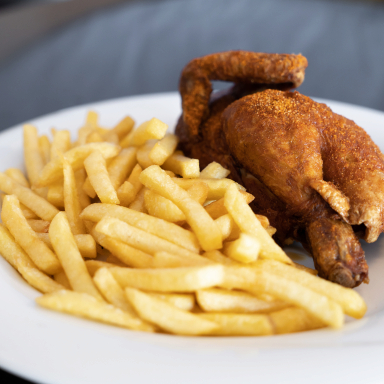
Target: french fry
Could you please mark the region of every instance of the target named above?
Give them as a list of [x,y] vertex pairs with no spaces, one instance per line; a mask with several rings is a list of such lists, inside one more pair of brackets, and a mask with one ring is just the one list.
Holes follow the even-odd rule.
[[159,237],[143,231],[120,220],[112,217],[105,217],[95,226],[95,231],[99,232],[105,235],[121,241],[131,246],[149,254],[153,255],[158,252],[164,251],[187,257],[189,256],[194,257],[196,254],[184,248]]
[[164,197],[169,199],[178,206],[178,207],[185,215],[188,223],[192,228],[198,239],[202,247],[206,251],[216,249],[220,249],[222,246],[221,233],[216,224],[201,205],[190,197],[187,192],[177,185],[159,166],[153,165],[142,172],[140,176],[140,181],[146,186]]
[[22,171],[16,168],[8,168],[4,173],[12,179],[17,182],[21,185],[27,188],[30,188],[30,185],[27,179],[24,175]]
[[95,130],[90,130],[90,132],[87,131],[88,134],[86,134],[85,143],[90,143],[103,142],[105,141],[102,135],[102,134]]
[[58,181],[58,182],[52,184],[48,187],[47,198],[48,202],[58,208],[64,208],[64,186],[62,181]]
[[140,316],[145,320],[157,325],[161,328],[172,333],[186,335],[193,335],[206,334],[211,332],[217,328],[217,325],[211,321],[200,318],[198,316],[182,310],[160,299],[131,288],[126,288],[125,292],[130,302]]
[[22,276],[32,287],[44,293],[49,293],[58,290],[64,289],[64,286],[56,282],[39,270],[30,258],[16,242],[6,227],[0,224],[0,253]]
[[156,139],[162,139],[165,135],[167,128],[168,130],[168,125],[162,122],[156,118],[152,118],[152,119],[143,123],[136,129],[132,131],[133,135],[130,138],[129,145],[136,146],[142,146],[147,140]]
[[200,178],[205,179],[205,178],[212,179],[219,179],[226,178],[230,173],[230,171],[221,166],[218,162],[212,162],[206,166],[201,172],[200,174]]
[[223,249],[223,253],[227,256],[239,262],[244,263],[249,263],[253,262],[257,259],[260,249],[260,242],[254,237],[245,233],[241,233],[239,238],[237,240],[225,243]]
[[209,188],[207,184],[203,182],[195,182],[187,191],[191,198],[193,199],[202,205],[203,205],[207,198],[209,192]]
[[63,268],[73,290],[77,292],[82,292],[87,293],[100,300],[104,300],[96,288],[89,274],[82,257],[77,247],[67,218],[64,212],[59,212],[52,221],[49,231],[50,240]]
[[51,222],[42,220],[34,219],[27,219],[27,222],[29,226],[30,226],[32,230],[38,233],[48,233],[50,223]]
[[132,171],[136,163],[136,156],[137,148],[124,148],[111,162],[108,166],[108,171],[109,177],[114,188],[116,190],[122,185],[124,181]]
[[235,232],[234,231],[234,230],[238,230],[238,228],[236,224],[232,218],[229,214],[224,214],[226,215],[221,216],[215,220],[216,223],[219,228],[222,235],[222,239],[223,241],[228,238],[230,237],[231,233]]
[[291,260],[275,242],[262,226],[260,222],[256,217],[252,210],[241,195],[235,185],[231,185],[228,189],[225,195],[224,205],[237,224],[241,231],[254,237],[260,242],[260,258],[269,258],[278,260],[288,264],[292,264]]
[[163,164],[162,166],[165,170],[169,170],[173,172],[178,175],[182,176],[184,178],[198,178],[200,174],[199,161],[198,159],[192,159],[184,156],[181,151],[177,151],[169,157]]
[[148,295],[162,300],[182,310],[186,311],[190,311],[194,308],[195,304],[195,298],[194,294],[183,294],[167,293],[163,293],[147,292]]
[[241,265],[238,262],[228,257],[223,255],[220,251],[216,250],[214,250],[212,251],[206,252],[205,251],[204,256],[212,261],[225,265]]
[[99,151],[93,151],[84,161],[84,165],[88,175],[91,184],[98,196],[103,203],[118,204],[120,203],[115,190],[114,186],[113,186],[106,167],[106,163],[104,158]]
[[137,151],[137,161],[144,170],[146,168],[153,164],[150,158],[149,159],[149,155],[157,141],[158,140],[148,140],[147,142],[140,147]]
[[88,260],[84,262],[91,277],[93,277],[99,268],[112,268],[116,267],[116,265],[104,261],[96,260]]
[[304,310],[300,308],[291,307],[274,312],[270,313],[270,318],[276,334],[282,334],[312,330],[325,327],[325,324],[315,317],[310,315],[309,313]]
[[53,277],[54,281],[61,285],[64,289],[72,290],[71,289],[71,287],[67,277],[66,276],[64,271],[62,270],[60,270],[60,271],[53,275]]
[[45,164],[49,162],[50,158],[50,154],[51,144],[47,136],[45,135],[43,135],[38,138],[39,147],[41,155],[43,160],[43,164]]
[[[21,209],[23,214],[26,219],[38,219],[38,216],[32,211],[24,205],[25,204],[20,203],[20,209]],[[6,194],[2,193],[0,193],[1,205],[3,201]]]
[[97,299],[91,295],[84,293],[75,292],[66,290],[63,290],[41,296],[36,299],[37,304],[46,308],[78,316],[87,318],[105,323],[123,327],[130,329],[149,332],[153,332],[154,329],[151,325],[147,324],[138,318],[120,309]]
[[258,336],[273,335],[273,328],[268,316],[269,315],[257,314],[230,314],[232,313],[225,314],[203,313],[198,315],[199,317],[213,322],[219,325],[220,327],[210,332],[211,335],[232,336]]
[[[75,172],[82,167],[85,159],[94,151],[99,151],[102,155],[104,159],[115,157],[118,153],[121,147],[113,144],[102,142],[104,143],[92,143],[72,148],[65,153],[64,156]],[[63,178],[63,165],[60,158],[54,158],[41,170],[40,176],[38,178],[38,187],[47,186]]]
[[233,291],[215,288],[207,289],[196,291],[196,298],[199,305],[205,312],[246,313],[267,313],[280,310],[281,309],[286,308],[290,305],[282,301],[276,300],[268,302],[260,299],[248,293],[239,291]]
[[185,221],[186,218],[183,212],[171,201],[151,190],[146,190],[144,196],[144,203],[147,210],[150,215],[165,220],[169,222],[174,223]]
[[212,264],[212,262],[208,259],[199,255],[187,256],[183,256],[172,254],[168,252],[163,251],[155,253],[153,257],[152,268],[176,268],[183,267],[198,266]]
[[50,159],[52,160],[58,158],[59,158],[60,154],[64,154],[66,152],[71,148],[71,143],[70,132],[67,130],[62,130],[58,131],[55,131],[53,135],[53,139],[50,150]]
[[127,116],[126,116],[110,130],[103,135],[107,140],[111,133],[112,134],[116,134],[120,140],[122,139],[131,132],[134,126],[134,121],[131,117]]
[[174,152],[176,148],[178,143],[178,139],[176,135],[172,134],[168,134],[155,144],[149,154],[149,158],[152,164],[158,165],[162,165]]
[[4,199],[1,215],[2,220],[16,241],[24,250],[37,266],[39,269],[48,274],[55,274],[61,267],[59,261],[55,255],[38,237],[29,225],[27,221],[21,212],[17,198],[13,195],[8,195]]
[[121,205],[128,207],[134,200],[137,194],[143,186],[139,180],[139,177],[142,170],[141,166],[138,164],[136,164],[131,173],[127,181],[126,181],[118,188],[117,193]]
[[27,174],[31,185],[36,185],[39,179],[40,173],[44,167],[44,162],[40,150],[37,129],[33,125],[28,124],[23,126],[24,148],[24,157]]
[[244,267],[230,266],[225,266],[224,286],[228,288],[239,288],[250,292],[256,295],[262,293],[266,293],[271,295],[278,299],[304,309],[313,316],[333,328],[340,328],[344,322],[344,315],[341,306],[333,300],[310,289],[296,282],[275,274],[262,270],[258,270]]
[[85,234],[86,232],[85,226],[80,216],[82,210],[78,196],[75,175],[71,166],[65,158],[63,158],[64,185],[64,202],[65,210],[71,230],[74,235]]
[[367,308],[365,303],[361,296],[354,290],[346,288],[338,284],[325,280],[301,270],[298,269],[293,266],[289,266],[273,260],[261,260],[255,263],[255,266],[263,271],[270,272],[274,274],[296,282],[320,294],[325,296],[339,304],[343,309],[346,314],[355,318],[362,318],[366,312]]
[[[216,219],[228,213],[227,209],[225,208],[224,201],[224,197],[223,197],[218,200],[214,201],[211,203],[205,206],[206,211],[208,212],[213,219]],[[247,204],[248,204],[253,201],[254,197],[254,196],[244,191],[240,191],[241,194],[244,198]],[[262,221],[260,220],[261,221],[263,226],[265,227]]]
[[75,178],[77,194],[81,208],[83,209],[90,205],[90,199],[83,189],[83,187],[86,177],[86,173],[85,169],[81,169],[75,172]]
[[140,212],[134,211],[127,208],[109,204],[93,204],[84,209],[80,216],[84,220],[89,220],[93,222],[98,222],[105,216],[114,217],[135,227],[173,243],[198,254],[200,248],[195,235],[192,233],[176,225]]
[[211,265],[195,267],[154,269],[136,269],[116,267],[110,269],[114,277],[122,287],[131,287],[147,291],[168,292],[192,292],[200,289],[213,287],[222,283],[224,276],[224,268],[220,265]]
[[88,177],[85,178],[82,188],[83,192],[88,196],[93,199],[96,197],[96,192],[93,187]]
[[[232,180],[228,179],[203,179],[204,183],[208,184],[209,190],[207,198],[209,200],[217,200],[223,197],[228,189],[231,185],[235,185],[239,190],[245,190],[241,185],[236,183]],[[172,180],[182,188],[184,189],[188,189],[194,184],[203,180],[199,179],[193,179],[173,178]]]
[[[74,235],[74,238],[79,251],[84,258],[97,258],[96,247],[96,243],[94,239],[91,235],[87,234],[81,234],[77,235]],[[53,250],[50,238],[48,233],[36,233],[37,237],[46,244],[49,248]]]
[[145,193],[147,189],[145,187],[140,190],[133,201],[129,206],[129,209],[134,210],[138,212],[147,213],[147,211],[145,205]]
[[134,312],[131,306],[128,302],[125,295],[123,290],[116,281],[110,271],[106,268],[99,268],[93,277],[94,282],[106,300],[108,302],[124,311],[134,314]]

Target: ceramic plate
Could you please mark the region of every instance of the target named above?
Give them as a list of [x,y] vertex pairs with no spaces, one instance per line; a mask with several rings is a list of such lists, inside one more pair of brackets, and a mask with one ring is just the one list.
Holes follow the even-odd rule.
[[[201,338],[139,333],[89,321],[37,307],[33,300],[40,294],[29,287],[17,273],[0,257],[0,367],[35,382],[55,384],[156,383],[200,384],[211,383],[229,384],[258,382],[265,383],[380,383],[384,381],[384,277],[384,235],[375,244],[363,244],[370,269],[370,284],[357,288],[368,304],[368,313],[363,320],[348,319],[345,327],[339,331],[327,329],[288,335],[264,337]],[[112,126],[126,115],[131,115],[138,124],[154,116],[167,123],[173,129],[180,113],[180,99],[176,92],[118,99],[68,109],[31,121],[38,128],[40,133],[49,133],[51,128],[77,130],[83,123],[88,110],[92,109],[98,112],[103,126]],[[384,113],[343,103],[321,100],[326,103],[336,112],[344,115],[366,129],[377,144],[384,150]],[[17,126],[0,134],[0,171],[10,167],[23,167],[22,128]],[[312,263],[299,246],[290,249],[302,254],[300,262],[308,265]]]

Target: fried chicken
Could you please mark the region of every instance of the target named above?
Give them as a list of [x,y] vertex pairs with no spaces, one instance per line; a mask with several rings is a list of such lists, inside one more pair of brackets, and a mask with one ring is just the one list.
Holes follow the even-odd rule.
[[[369,242],[375,241],[383,228],[384,159],[382,154],[364,130],[351,121],[334,113],[326,105],[317,103],[296,91],[291,92],[286,89],[297,87],[304,79],[306,60],[302,56],[267,54],[233,51],[194,60],[186,68],[181,75],[180,90],[183,101],[183,114],[179,120],[176,131],[180,139],[180,147],[189,155],[200,159],[201,167],[215,160],[231,171],[230,177],[245,186],[255,197],[252,207],[256,213],[266,215],[277,230],[275,237],[280,244],[291,238],[300,241],[311,253],[320,276],[348,287],[353,287],[368,279],[368,269],[362,248],[351,225],[365,225],[365,239]],[[233,81],[237,84],[228,91],[214,94],[210,101],[211,88],[210,81],[214,79]]]

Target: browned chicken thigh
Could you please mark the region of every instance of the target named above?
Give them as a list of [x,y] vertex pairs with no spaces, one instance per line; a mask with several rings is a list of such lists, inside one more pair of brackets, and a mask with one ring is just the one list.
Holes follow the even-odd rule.
[[[302,56],[288,55],[273,55],[238,52],[234,51],[210,56],[192,62],[188,68],[198,67],[198,71],[183,71],[180,88],[183,100],[183,115],[180,119],[176,131],[180,138],[180,146],[189,155],[200,159],[202,167],[212,161],[217,161],[231,171],[230,177],[244,185],[255,197],[252,206],[255,212],[266,215],[277,229],[276,238],[281,244],[290,237],[300,241],[311,253],[320,276],[349,287],[357,286],[363,281],[368,281],[368,269],[362,248],[351,226],[365,224],[365,238],[368,242],[375,241],[383,228],[384,166],[383,155],[364,130],[349,120],[332,112],[326,105],[317,103],[300,93],[277,90],[298,86],[303,81],[306,62]],[[221,80],[229,80],[238,82],[230,91],[215,94],[208,103],[211,88],[201,85],[214,78],[217,71]],[[234,72],[227,79],[218,68],[224,65]],[[208,73],[201,70],[207,66],[204,60],[215,64],[212,71]],[[262,80],[259,75],[263,66],[268,66],[264,70]]]

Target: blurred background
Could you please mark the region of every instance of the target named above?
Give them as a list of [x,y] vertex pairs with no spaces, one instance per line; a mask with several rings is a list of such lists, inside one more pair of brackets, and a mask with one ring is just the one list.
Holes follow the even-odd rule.
[[304,84],[300,88],[300,92],[310,96],[342,101],[384,110],[384,2],[376,1],[318,0],[94,0],[41,1],[24,0],[0,0],[0,130],[53,111],[85,103],[124,96],[177,90],[180,71],[191,58],[214,52],[232,49],[241,49],[264,52],[301,53],[308,58],[309,63]]
[[[377,1],[319,0],[75,0],[60,1],[0,0],[0,130],[60,109],[91,102],[132,95],[177,90],[180,71],[192,58],[215,52],[233,49],[240,49],[263,52],[301,53],[308,58],[309,64],[304,82],[299,91],[309,96],[326,98],[384,110],[384,2]],[[27,383],[0,370],[0,378],[4,382]]]

